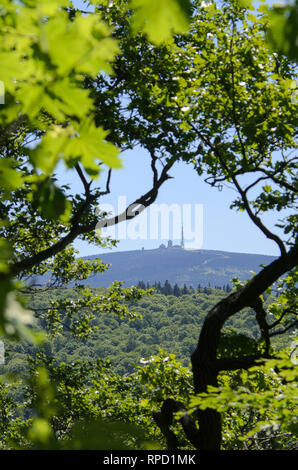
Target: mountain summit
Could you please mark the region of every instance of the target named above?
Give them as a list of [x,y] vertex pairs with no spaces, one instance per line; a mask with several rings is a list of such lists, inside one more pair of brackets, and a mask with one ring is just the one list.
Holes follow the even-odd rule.
[[167,280],[172,284],[184,285],[196,287],[198,284],[216,286],[223,286],[230,282],[233,277],[237,277],[241,280],[249,279],[252,275],[251,271],[258,272],[261,265],[266,265],[272,262],[276,257],[265,255],[239,253],[211,250],[186,250],[180,245],[173,245],[170,240],[167,247],[163,244],[157,249],[127,251],[102,254],[86,257],[90,259],[100,258],[104,262],[112,265],[105,273],[92,276],[87,283],[93,286],[107,286],[116,280],[124,281],[126,286],[130,286],[142,281],[152,284],[156,281],[163,282]]

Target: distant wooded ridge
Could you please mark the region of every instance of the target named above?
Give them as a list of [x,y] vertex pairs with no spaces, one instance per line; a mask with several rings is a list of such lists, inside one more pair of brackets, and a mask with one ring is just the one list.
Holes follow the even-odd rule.
[[[201,293],[209,294],[213,291],[209,282],[209,285],[204,287],[199,284],[197,287],[192,286],[192,285],[188,287],[185,283],[183,287],[179,287],[177,283],[173,285],[167,280],[164,283],[156,282],[151,286],[149,282],[139,281],[137,287],[141,289],[148,289],[152,288],[158,293],[165,295],[173,295],[179,297],[183,295],[187,295],[196,293],[200,294]],[[223,291],[228,293],[232,291],[232,288],[230,284],[228,284],[221,286],[215,286],[215,289],[219,290],[223,290]]]
[[157,282],[165,283],[167,281],[174,286],[176,284],[182,289],[184,285],[188,287],[192,286],[196,288],[199,285],[203,287],[222,287],[231,283],[231,279],[236,277],[242,280],[248,279],[252,276],[252,272],[259,272],[262,265],[267,265],[274,260],[274,256],[255,254],[237,253],[213,250],[190,250],[184,249],[180,246],[169,246],[161,245],[157,249],[117,252],[101,254],[85,257],[91,259],[101,258],[103,262],[112,265],[104,274],[97,274],[89,278],[87,283],[93,286],[107,286],[116,280],[123,281],[126,286],[136,285],[141,281],[152,286]]

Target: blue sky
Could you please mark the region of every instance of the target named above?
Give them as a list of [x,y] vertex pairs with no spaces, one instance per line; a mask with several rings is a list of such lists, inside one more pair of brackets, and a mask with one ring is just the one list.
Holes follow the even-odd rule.
[[[156,204],[180,204],[178,205],[189,204],[193,207],[197,204],[202,204],[203,210],[202,237],[202,244],[197,248],[212,250],[219,250],[236,252],[278,255],[279,251],[274,242],[269,240],[255,227],[246,214],[229,209],[230,204],[235,195],[234,191],[226,187],[220,192],[206,184],[201,177],[197,176],[192,167],[184,163],[178,163],[170,173],[174,177],[163,185],[156,200]],[[128,204],[146,192],[151,186],[151,180],[150,159],[143,150],[135,150],[122,155],[123,168],[113,171],[111,183],[111,193],[101,202],[111,204],[117,208],[118,196],[126,196]],[[156,248],[167,240],[161,238],[153,239],[147,238],[120,240],[118,246],[112,251]],[[77,240],[75,246],[82,256],[106,252],[102,249]],[[74,190],[81,189],[77,177],[70,171],[66,172],[60,167],[59,178],[64,182],[71,183]],[[272,229],[278,217],[268,214],[264,219]],[[100,186],[104,185],[105,179],[103,175],[97,182]],[[117,227],[116,238],[119,230],[123,232],[123,221],[122,226]],[[83,2],[75,1],[77,5]],[[169,238],[173,238],[171,232]],[[136,218],[134,223],[138,223]]]
[[[188,204],[193,208],[197,204],[203,204],[203,226],[199,228],[203,233],[203,243],[196,248],[202,249],[275,255],[280,254],[274,243],[267,239],[254,225],[245,213],[229,209],[230,204],[236,193],[231,189],[225,186],[221,192],[206,184],[203,179],[196,174],[191,165],[184,163],[178,163],[169,173],[173,178],[164,183],[161,188],[155,204],[179,205]],[[144,151],[135,150],[122,155],[123,168],[113,171],[111,181],[111,194],[106,196],[102,200],[102,204],[112,204],[117,213],[118,197],[126,197],[127,202],[130,203],[151,188],[151,177],[150,160]],[[165,238],[149,239],[149,228],[147,239],[122,239],[113,251],[157,248],[161,243],[167,242]],[[70,170],[66,171],[60,168],[59,173],[59,180],[64,183],[70,183],[73,191],[82,191],[81,185],[76,175]],[[107,251],[80,241],[76,241],[75,246],[82,256],[106,252]],[[268,214],[265,219],[269,226],[273,227],[276,217]],[[102,188],[106,184],[104,174],[94,183]],[[116,229],[116,239],[119,230],[123,232],[124,221]],[[144,216],[149,218],[148,208]],[[138,221],[138,217],[134,221],[135,225]],[[186,239],[185,247],[189,247]],[[169,238],[173,238],[172,231]]]

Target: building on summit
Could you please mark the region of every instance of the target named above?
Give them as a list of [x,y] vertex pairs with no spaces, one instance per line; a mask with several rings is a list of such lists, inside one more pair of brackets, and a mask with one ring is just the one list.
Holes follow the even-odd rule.
[[181,240],[180,245],[173,245],[173,241],[172,240],[168,240],[167,247],[166,245],[162,243],[159,247],[159,249],[184,249],[184,238],[183,227],[182,225],[181,234]]

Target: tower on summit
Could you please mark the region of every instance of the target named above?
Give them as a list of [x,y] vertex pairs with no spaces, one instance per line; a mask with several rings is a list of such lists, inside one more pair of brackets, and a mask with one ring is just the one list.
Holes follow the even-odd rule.
[[182,223],[181,234],[181,248],[184,249],[184,236],[183,229],[183,225]]

